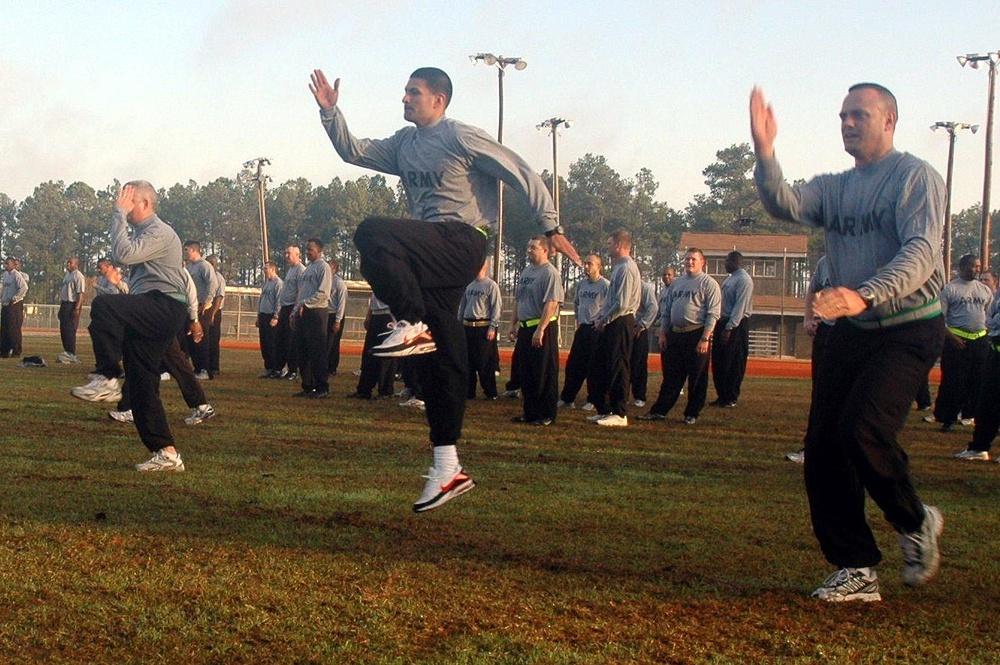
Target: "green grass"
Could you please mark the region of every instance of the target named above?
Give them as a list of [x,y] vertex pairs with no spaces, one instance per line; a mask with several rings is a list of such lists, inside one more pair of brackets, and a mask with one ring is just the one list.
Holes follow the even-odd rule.
[[[188,472],[170,475],[139,475],[131,466],[147,457],[132,428],[106,419],[107,405],[81,402],[68,396],[88,366],[22,369],[0,360],[0,469],[0,662],[237,663],[703,663],[785,662],[1000,663],[997,487],[1000,465],[952,461],[969,434],[942,434],[912,415],[904,435],[921,498],[942,508],[946,516],[941,573],[930,585],[913,591],[901,585],[895,535],[870,503],[871,520],[886,556],[880,571],[884,602],[838,606],[812,601],[807,595],[830,571],[812,537],[799,466],[784,462],[783,453],[799,448],[808,402],[808,381],[749,378],[737,410],[708,409],[693,428],[672,420],[608,430],[584,422],[582,412],[564,412],[550,429],[524,428],[509,424],[518,402],[470,403],[461,459],[479,483],[475,491],[427,515],[410,512],[430,460],[423,415],[386,402],[360,403],[342,397],[354,388],[357,357],[347,357],[329,400],[292,400],[293,384],[256,379],[260,357],[254,352],[223,350],[224,374],[206,389],[220,416],[196,428],[182,425],[186,410],[173,383],[163,384],[164,399]],[[31,336],[27,352],[55,359],[57,338]]]

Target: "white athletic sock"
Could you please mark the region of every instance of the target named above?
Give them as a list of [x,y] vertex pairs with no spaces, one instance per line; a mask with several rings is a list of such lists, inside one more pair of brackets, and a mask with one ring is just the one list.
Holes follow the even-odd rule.
[[458,471],[459,467],[459,462],[457,452],[457,447],[454,445],[446,445],[444,446],[437,446],[433,447],[434,464],[435,469],[442,475],[452,475]]

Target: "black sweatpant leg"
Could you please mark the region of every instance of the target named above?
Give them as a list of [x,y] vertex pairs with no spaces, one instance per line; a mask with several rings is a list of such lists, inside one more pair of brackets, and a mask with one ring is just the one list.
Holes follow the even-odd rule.
[[862,567],[878,565],[882,557],[864,514],[866,490],[892,525],[903,532],[918,530],[924,518],[924,509],[910,479],[908,457],[896,438],[904,426],[913,397],[939,354],[945,333],[941,316],[874,331],[864,331],[841,319],[829,333],[828,348],[817,363],[814,390],[816,432],[806,440],[805,478],[814,533],[828,562],[838,567]]
[[[174,336],[163,356],[162,363],[166,370],[177,383],[187,406],[192,409],[208,402],[201,383],[195,376],[192,366],[186,355],[181,348],[178,338]],[[117,410],[126,411],[132,408],[128,388],[122,388],[122,398],[118,403]]]
[[370,397],[377,386],[380,394],[385,395],[385,387],[387,383],[391,385],[391,375],[394,371],[395,364],[392,358],[384,358],[373,356],[370,352],[371,348],[380,344],[385,338],[384,333],[388,332],[387,325],[392,322],[392,315],[387,314],[374,314],[370,316],[364,342],[361,363],[361,371],[355,393]]
[[[574,336],[574,340],[568,355],[564,371],[564,380],[560,399],[567,404],[573,403],[591,370],[591,365],[599,334],[591,323],[577,326]],[[587,401],[592,402],[592,394],[588,388]]]
[[491,398],[497,396],[496,378],[492,365],[493,361],[492,354],[493,348],[496,344],[496,340],[489,341],[488,336],[491,328],[487,326],[475,327],[463,325],[468,353],[468,362],[469,366],[467,395],[467,399],[475,399],[477,390],[477,381],[482,386],[485,396]]
[[60,335],[62,346],[65,351],[76,356],[76,337],[79,324],[80,312],[77,310],[75,301],[61,301],[58,316]]
[[632,397],[636,400],[646,401],[648,394],[648,359],[650,347],[649,331],[645,330],[636,338],[633,333],[631,353],[629,363],[629,369]]
[[547,327],[540,347],[534,347],[531,342],[538,326],[518,327],[517,347],[522,382],[521,387],[523,401],[523,416],[528,422],[556,418],[558,397],[558,342],[554,323]]
[[934,410],[935,419],[943,424],[952,424],[961,416],[967,418],[976,418],[976,406],[981,376],[981,369],[985,362],[989,351],[987,337],[974,340],[963,340],[964,344],[960,347],[951,336],[947,334],[941,354],[941,370],[942,378]]
[[592,380],[589,385],[592,392],[593,403],[598,413],[627,416],[627,401],[630,388],[630,362],[633,338],[634,315],[625,315],[617,318],[607,325],[598,337],[591,369]]
[[302,389],[306,390],[329,391],[328,376],[328,342],[327,338],[328,324],[328,312],[324,307],[315,309],[303,308],[302,313],[298,320],[299,328],[299,365]]
[[738,401],[749,353],[749,331],[748,320],[744,319],[740,324],[729,332],[729,340],[725,343],[721,342],[721,333],[728,323],[728,319],[720,319],[715,329],[715,334],[712,346],[712,373],[714,386],[719,400],[725,403]]
[[284,363],[276,364],[277,355],[276,350],[278,326],[271,327],[272,313],[258,313],[257,321],[258,333],[261,354],[265,369],[269,371],[279,371]]
[[438,350],[417,361],[419,379],[423,389],[432,445],[453,445],[460,438],[464,419],[467,385],[468,361],[463,327],[456,317],[458,306],[465,288],[476,276],[486,254],[486,236],[464,223],[370,218],[360,223],[353,239],[360,253],[361,270],[377,298],[387,304],[395,317],[413,323],[422,320],[429,328]]
[[23,300],[0,308],[0,356],[7,357],[18,357],[22,355]]
[[990,345],[984,365],[981,371],[981,381],[978,396],[975,427],[971,449],[975,450],[990,451],[994,440],[1000,430],[1000,406],[998,402],[1000,394],[1000,352]]
[[328,376],[336,375],[339,369],[341,340],[344,332],[344,320],[340,321],[336,331],[333,330],[336,324],[335,315],[330,315],[328,322]]
[[91,306],[91,323],[89,327],[94,346],[98,369],[115,366],[115,373],[104,375],[112,378],[117,373],[117,362],[114,348],[117,343],[125,365],[125,386],[128,391],[135,425],[143,443],[152,453],[174,444],[160,397],[160,364],[166,350],[184,325],[187,313],[185,305],[158,292],[136,295],[103,295],[96,297]]
[[292,311],[296,309],[294,305],[280,306],[274,358],[278,370],[287,365],[288,373],[297,373],[299,368],[298,359],[298,349],[297,330],[292,327],[291,318]]

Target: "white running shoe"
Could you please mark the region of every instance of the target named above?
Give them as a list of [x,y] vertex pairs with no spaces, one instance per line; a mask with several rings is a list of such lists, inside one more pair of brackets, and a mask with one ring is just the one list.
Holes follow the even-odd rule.
[[196,379],[203,380],[208,380],[211,378],[209,372],[206,370],[202,370],[194,375]]
[[505,398],[514,399],[518,398],[520,395],[520,390],[516,389],[512,390],[505,390],[500,396]]
[[696,424],[697,420],[697,418],[688,416],[684,418],[684,423],[687,425],[692,425]]
[[975,424],[975,418],[962,418],[958,421],[964,426],[969,427],[973,427]]
[[800,451],[787,453],[785,456],[785,459],[791,462],[803,464],[805,460],[805,450]]
[[644,400],[637,399],[632,402],[632,406],[639,408],[642,408],[646,406],[646,401]]
[[435,468],[431,466],[426,477],[427,481],[420,497],[413,505],[414,512],[425,512],[440,506],[450,500],[467,492],[475,487],[475,481],[460,467],[452,475],[440,475]]
[[209,404],[204,404],[193,410],[190,416],[185,419],[185,425],[194,425],[199,424],[215,416],[217,411]]
[[160,378],[161,382],[168,381],[171,379],[171,375],[167,372],[164,372],[160,374]]
[[575,404],[571,402],[566,402],[560,399],[557,403],[557,409],[575,409]]
[[611,427],[624,427],[628,425],[628,421],[626,416],[622,416],[615,414],[608,414],[596,421],[596,424],[600,426]]
[[881,601],[879,586],[876,572],[869,568],[867,575],[862,569],[854,568],[843,568],[836,571],[825,579],[822,585],[812,592],[812,597],[831,602],[844,602],[858,600],[865,602]]
[[905,584],[912,587],[921,585],[929,580],[936,572],[940,563],[940,555],[937,541],[943,530],[943,517],[940,511],[936,507],[924,505],[925,517],[918,531],[898,534],[898,542],[903,554],[904,567],[902,575]]
[[107,378],[102,375],[97,375],[99,376],[91,380],[88,384],[71,389],[71,394],[75,397],[87,401],[95,402],[100,401],[117,401],[121,399],[121,390],[118,380],[113,378]]
[[145,462],[136,465],[136,470],[143,472],[154,472],[158,471],[169,472],[181,472],[185,470],[184,464],[179,453],[171,454],[160,450],[153,454],[151,458]]
[[405,320],[400,320],[396,322],[388,324],[390,331],[384,341],[371,349],[372,355],[378,357],[399,357],[436,352],[436,346],[427,326],[422,322],[417,322],[412,324]]
[[125,423],[133,423],[134,421],[132,411],[130,408],[129,410],[121,411],[114,410],[108,412],[109,418],[118,422]]
[[597,422],[605,417],[610,414],[593,413],[595,414],[586,417],[586,421],[591,422]]
[[414,408],[425,409],[425,402],[417,397],[412,397],[405,401],[400,403],[399,406],[404,407],[410,407]]
[[933,423],[937,422],[935,416],[933,415],[927,415],[922,418],[922,421],[928,423]]
[[955,454],[953,457],[959,460],[984,461],[989,461],[990,457],[988,451],[984,451],[967,449]]
[[594,411],[596,407],[591,403],[587,402],[581,408],[582,411]]

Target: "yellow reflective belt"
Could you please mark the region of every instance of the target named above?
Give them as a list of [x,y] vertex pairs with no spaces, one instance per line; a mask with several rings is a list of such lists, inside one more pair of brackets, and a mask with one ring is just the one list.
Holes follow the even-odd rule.
[[975,332],[969,332],[948,326],[948,331],[956,336],[970,341],[979,339],[987,335],[987,331],[983,330]]
[[[526,328],[532,327],[536,326],[540,324],[541,320],[540,318],[533,318],[535,319],[523,320],[519,322],[521,327]],[[554,316],[549,320],[552,322],[556,321],[558,317]]]

